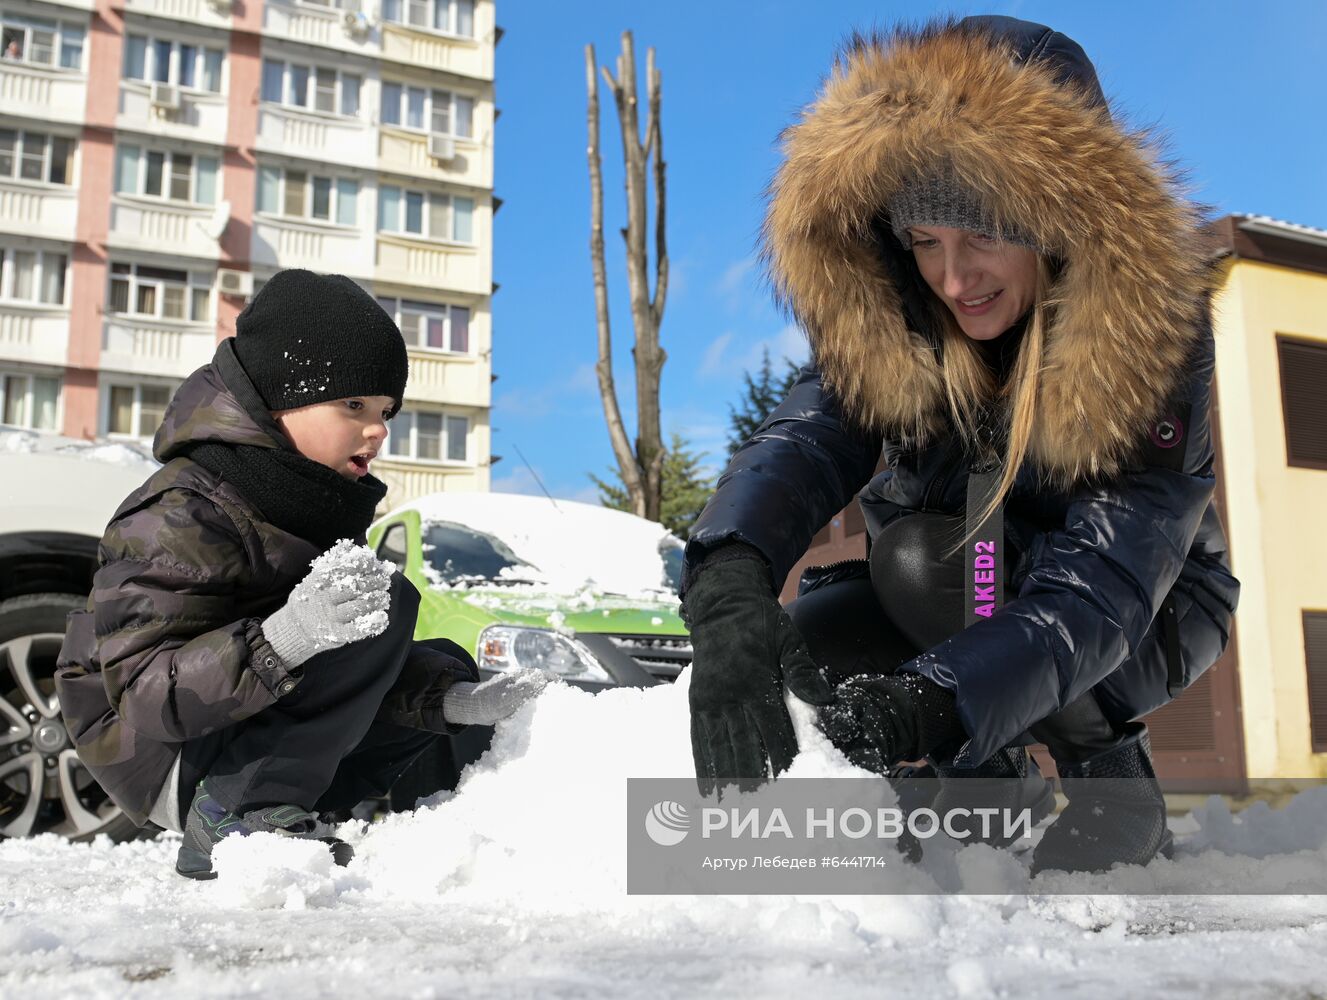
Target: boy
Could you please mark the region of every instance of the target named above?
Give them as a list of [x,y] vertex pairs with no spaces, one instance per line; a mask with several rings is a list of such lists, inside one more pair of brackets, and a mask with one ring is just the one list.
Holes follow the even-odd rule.
[[373,298],[344,276],[289,269],[274,276],[237,319],[237,336],[222,341],[212,362],[190,375],[173,396],[153,445],[163,467],[121,505],[106,529],[87,610],[71,613],[55,680],[62,710],[82,761],[128,816],[185,834],[175,868],[189,878],[212,878],[211,850],[225,835],[263,831],[327,842],[339,865],[352,855],[316,812],[345,810],[370,795],[381,795],[440,733],[507,717],[541,687],[540,679],[502,675],[482,684],[470,654],[445,639],[412,642],[420,595],[399,572],[390,574],[339,538],[360,544],[387,487],[368,470],[404,397],[408,363],[401,331]]

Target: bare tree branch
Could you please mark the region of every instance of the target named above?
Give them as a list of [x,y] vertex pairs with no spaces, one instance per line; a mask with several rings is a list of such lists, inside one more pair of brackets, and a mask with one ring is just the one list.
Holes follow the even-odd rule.
[[622,480],[640,513],[644,511],[642,477],[623,424],[612,371],[612,347],[605,260],[604,255],[602,176],[599,146],[599,104],[593,45],[587,45],[585,51],[588,98],[587,124],[589,137],[587,153],[591,183],[591,251],[598,336],[598,355],[596,371],[610,439]]
[[[615,100],[621,132],[628,225],[622,230],[625,245],[629,299],[635,338],[632,352],[636,375],[637,422],[635,448],[624,456],[617,434],[625,437],[606,359],[611,357],[603,258],[602,177],[598,151],[598,99],[592,46],[586,48],[591,130],[592,236],[600,342],[599,357],[600,388],[622,478],[637,513],[656,521],[661,517],[664,449],[661,432],[659,387],[666,354],[658,344],[668,278],[668,266],[664,225],[666,200],[660,109],[661,84],[652,49],[647,52],[647,118],[642,142],[634,41],[631,32],[623,32],[615,79],[605,66],[600,70]],[[651,297],[647,244],[649,160],[654,157],[656,232],[655,292]]]

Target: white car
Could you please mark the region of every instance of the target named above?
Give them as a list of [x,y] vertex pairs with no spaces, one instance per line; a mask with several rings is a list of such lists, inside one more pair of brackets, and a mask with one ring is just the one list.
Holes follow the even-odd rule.
[[97,545],[115,509],[159,467],[146,450],[134,444],[91,442],[22,431],[2,431],[0,439],[0,837],[24,837],[50,832],[83,841],[104,833],[117,840],[131,839],[140,833],[102,791],[79,761],[60,715],[53,684],[56,659],[63,640],[67,612],[85,607],[97,564]]

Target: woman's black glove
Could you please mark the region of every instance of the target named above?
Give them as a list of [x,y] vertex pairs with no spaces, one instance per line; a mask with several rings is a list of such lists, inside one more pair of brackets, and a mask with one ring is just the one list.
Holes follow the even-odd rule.
[[837,686],[833,703],[819,710],[817,725],[830,741],[855,765],[883,775],[898,761],[921,759],[938,749],[966,738],[966,733],[959,721],[953,692],[918,674],[903,673],[889,676],[861,675],[850,678]]
[[814,663],[803,640],[776,599],[768,566],[755,549],[735,542],[710,554],[702,564],[683,601],[683,617],[690,629],[693,648],[690,688],[691,736],[698,786],[704,796],[735,780],[743,791],[758,786],[769,775],[776,775],[787,768],[797,752],[797,743],[784,700],[784,685],[802,700],[821,706],[833,700],[833,690]]

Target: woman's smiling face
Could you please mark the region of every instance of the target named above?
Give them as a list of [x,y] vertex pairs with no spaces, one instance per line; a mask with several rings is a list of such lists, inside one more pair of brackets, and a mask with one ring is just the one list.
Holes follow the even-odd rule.
[[911,249],[921,274],[930,289],[953,314],[964,334],[974,341],[995,339],[1015,324],[1033,304],[1037,271],[1037,255],[1033,250],[1007,243],[976,231],[929,225],[910,227]]

